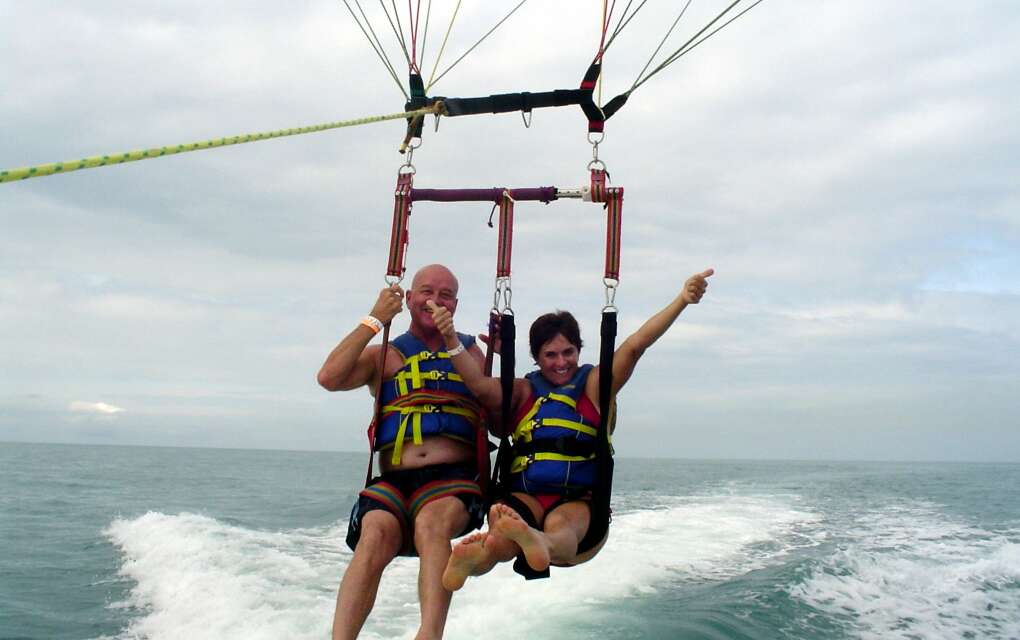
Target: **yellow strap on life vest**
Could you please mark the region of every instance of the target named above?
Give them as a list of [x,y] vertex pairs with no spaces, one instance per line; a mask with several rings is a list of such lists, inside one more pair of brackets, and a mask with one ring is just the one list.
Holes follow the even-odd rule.
[[543,461],[581,462],[595,459],[596,455],[586,456],[570,456],[562,454],[550,452],[541,452],[523,456],[514,457],[511,467],[511,473],[517,473],[521,472],[529,466],[532,462]]
[[427,413],[445,413],[459,415],[475,423],[481,419],[478,413],[470,409],[456,406],[425,404],[404,406],[388,405],[383,408],[383,413],[400,412],[402,417],[393,445],[393,452],[391,456],[391,464],[399,465],[402,457],[403,445],[406,435],[408,422],[410,419],[412,430],[412,440],[414,445],[423,445],[423,438],[421,430],[421,415]]
[[555,400],[567,405],[572,408],[576,410],[576,401],[572,398],[566,395],[555,393],[550,393],[545,397],[551,400]]
[[564,419],[554,418],[547,418],[540,421],[540,426],[549,426],[565,428],[580,432],[596,438],[598,432],[596,427],[589,426],[581,422]]
[[412,389],[416,390],[422,388],[421,373],[419,365],[420,357],[416,357],[411,360],[411,367]]
[[513,435],[514,440],[531,441],[531,433],[535,425],[533,420],[545,398],[539,398],[516,426]]
[[532,440],[532,433],[535,428],[541,426],[553,426],[565,428],[581,432],[593,437],[597,436],[597,429],[577,421],[555,418],[548,418],[540,420],[533,419],[541,405],[548,401],[556,401],[566,404],[576,410],[576,402],[571,398],[562,394],[550,393],[549,395],[538,398],[527,413],[516,426],[514,433],[514,440],[527,442]]
[[420,366],[420,362],[438,359],[449,359],[448,352],[436,352],[423,351],[405,358],[404,363],[405,367],[410,366],[410,371],[401,370],[393,378],[397,383],[400,395],[406,395],[409,391],[407,381],[410,377],[411,383],[410,390],[417,390],[423,387],[422,380],[439,380],[445,378],[451,380],[461,382],[462,378],[458,374],[442,372],[437,370],[422,372]]

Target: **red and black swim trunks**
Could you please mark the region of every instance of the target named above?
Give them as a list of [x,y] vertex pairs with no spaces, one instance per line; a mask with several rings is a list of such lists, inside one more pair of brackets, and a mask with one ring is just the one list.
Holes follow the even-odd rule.
[[356,547],[361,533],[361,521],[365,514],[378,509],[386,510],[396,516],[402,528],[403,544],[400,555],[413,557],[418,554],[414,548],[414,522],[421,509],[432,501],[449,496],[455,496],[464,503],[469,517],[468,526],[458,535],[463,535],[481,526],[484,518],[486,502],[478,484],[478,473],[473,464],[440,464],[421,468],[388,472],[372,479],[368,486],[361,491],[351,514],[346,542],[353,551]]

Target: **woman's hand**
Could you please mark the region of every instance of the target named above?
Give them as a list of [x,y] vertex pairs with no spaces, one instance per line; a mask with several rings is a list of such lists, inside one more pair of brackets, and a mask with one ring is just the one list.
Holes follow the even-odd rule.
[[700,273],[691,276],[684,284],[681,294],[681,299],[688,304],[698,304],[706,291],[708,285],[707,278],[714,274],[714,269],[710,268]]

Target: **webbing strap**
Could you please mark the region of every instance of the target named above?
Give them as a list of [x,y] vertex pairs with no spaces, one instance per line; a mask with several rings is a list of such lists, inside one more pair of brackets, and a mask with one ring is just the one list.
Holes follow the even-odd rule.
[[[489,449],[489,441],[486,430],[485,425],[480,425],[478,433],[476,456],[478,462],[479,484],[484,495],[491,501],[492,497],[489,491],[491,476],[494,472],[491,468]],[[499,327],[499,314],[495,309],[490,312],[488,327],[488,333],[490,340],[486,350],[484,372],[487,377],[491,377],[492,373],[494,352],[492,347]]]
[[620,277],[620,261],[623,199],[624,189],[620,188],[609,188],[606,201],[607,221],[605,266],[605,278],[618,281]]
[[607,172],[605,169],[600,169],[596,168],[591,170],[590,189],[592,202],[602,203],[606,202],[607,190],[606,192]]
[[500,377],[502,397],[501,415],[502,425],[502,430],[496,466],[493,477],[494,483],[508,483],[512,461],[512,451],[509,437],[513,418],[512,414],[513,404],[513,384],[515,373],[515,348],[516,334],[514,318],[513,314],[502,314],[500,321],[500,336],[501,342],[500,359]]
[[413,173],[405,172],[399,173],[395,192],[395,198],[389,255],[387,270],[387,275],[402,279],[405,269],[406,250],[409,238],[408,233],[408,228],[411,205],[411,192],[413,181]]
[[505,191],[499,205],[499,223],[496,274],[496,278],[508,278],[511,274],[511,263],[512,245],[514,200],[509,191]]
[[588,530],[579,544],[579,548],[593,548],[605,535],[608,529],[611,512],[610,506],[614,463],[610,441],[610,421],[612,401],[613,363],[617,330],[617,316],[614,310],[603,311],[601,327],[601,344],[599,368],[599,399],[600,421],[596,452],[597,472],[595,484],[592,491],[591,518]]
[[594,102],[594,93],[601,70],[601,63],[596,61],[587,69],[578,89],[569,89],[539,92],[521,92],[491,95],[486,97],[464,98],[438,97],[426,97],[424,101],[411,99],[407,102],[406,109],[425,107],[440,111],[442,115],[450,117],[488,113],[501,113],[517,111],[528,113],[537,108],[556,107],[578,104],[589,121],[588,129],[590,133],[603,132],[604,122],[626,102],[626,95],[617,96],[605,107],[601,108]]
[[377,364],[377,376],[374,382],[375,392],[375,398],[373,412],[373,418],[368,428],[369,456],[365,483],[367,488],[371,480],[374,463],[375,433],[377,426],[381,423],[382,413],[382,390],[384,369],[387,355],[390,329],[390,322],[384,325],[381,349]]
[[585,100],[579,102],[582,110],[589,121],[588,129],[589,133],[594,133],[603,132],[604,128],[605,115],[601,108],[596,105],[593,99],[593,93],[597,83],[601,68],[600,62],[594,62],[587,71],[581,83],[580,88],[585,94]]

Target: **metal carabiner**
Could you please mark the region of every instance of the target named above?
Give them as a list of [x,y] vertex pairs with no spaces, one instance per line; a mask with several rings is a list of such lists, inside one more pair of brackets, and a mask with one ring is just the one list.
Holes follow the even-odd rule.
[[512,289],[510,285],[510,279],[506,277],[505,286],[503,293],[504,304],[503,315],[514,315],[511,304],[512,300]]
[[[513,315],[513,311],[511,307],[512,291],[509,277],[504,276],[495,278],[494,294],[492,311],[498,314],[506,314]],[[503,304],[502,309],[500,306],[501,298]]]
[[615,300],[616,291],[619,285],[619,280],[608,278],[603,278],[603,282],[605,287],[605,306],[603,307],[603,311],[616,311]]

